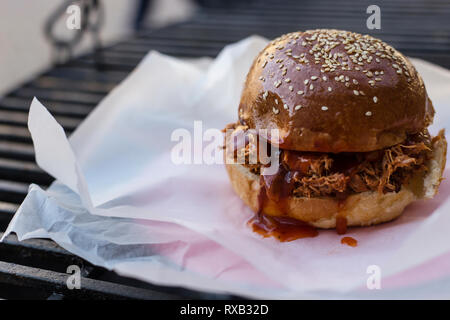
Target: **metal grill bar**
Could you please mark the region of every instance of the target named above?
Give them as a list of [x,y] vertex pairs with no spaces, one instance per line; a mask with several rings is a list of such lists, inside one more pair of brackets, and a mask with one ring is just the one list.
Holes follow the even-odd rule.
[[69,274],[51,271],[39,268],[34,268],[13,263],[0,262],[0,283],[22,287],[24,290],[30,287],[34,288],[38,288],[53,297],[55,293],[63,296],[67,298],[100,299],[159,299],[163,300],[174,299],[179,299],[179,296],[166,293],[122,285],[109,282],[81,277],[81,288],[69,290],[66,282]]

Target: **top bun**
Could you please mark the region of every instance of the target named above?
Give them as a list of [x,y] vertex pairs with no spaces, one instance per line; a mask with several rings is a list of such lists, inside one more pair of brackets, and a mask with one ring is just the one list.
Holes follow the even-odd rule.
[[363,152],[381,149],[400,143],[405,140],[407,135],[421,131],[433,121],[434,109],[428,96],[422,79],[408,59],[386,43],[370,36],[346,31],[323,29],[309,31],[290,33],[273,40],[256,58],[247,76],[239,108],[239,120],[252,129],[280,129],[280,148],[301,151],[332,152]]

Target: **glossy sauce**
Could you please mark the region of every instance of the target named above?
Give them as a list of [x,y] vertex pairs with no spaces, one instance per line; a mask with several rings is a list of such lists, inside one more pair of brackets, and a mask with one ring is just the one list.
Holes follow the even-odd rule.
[[292,176],[293,172],[285,170],[281,165],[276,174],[269,176],[260,175],[260,191],[258,195],[258,213],[247,222],[253,231],[265,237],[273,237],[282,242],[292,241],[297,239],[317,236],[318,232],[316,228],[302,221],[288,217],[273,217],[262,213],[266,200],[269,199],[277,204],[278,209],[282,212],[285,210],[286,200],[290,195],[293,187]]
[[288,198],[291,194],[294,188],[294,183],[293,178],[296,173],[292,171],[287,171],[281,164],[276,174],[272,175],[261,175],[262,179],[261,183],[265,191],[267,197],[272,200],[280,204],[283,200]]
[[320,158],[320,155],[316,154],[316,153],[292,151],[283,151],[283,162],[288,166],[290,170],[296,171],[303,175],[307,175],[311,166],[312,162]]
[[253,231],[265,237],[273,237],[277,239],[281,242],[286,242],[295,240],[300,238],[313,237],[318,235],[317,229],[307,223],[288,217],[274,217],[263,214],[257,214],[247,222]]
[[341,216],[337,216],[336,219],[336,232],[340,235],[345,234],[347,231],[347,220],[346,218]]
[[357,240],[351,237],[343,237],[341,240],[341,244],[345,244],[352,247],[356,247],[358,242],[357,241]]
[[[288,217],[275,217],[266,215],[262,213],[266,202],[268,199],[277,206],[278,212],[285,213],[288,199],[291,195],[294,188],[294,177],[297,175],[307,175],[312,161],[316,160],[320,155],[316,153],[289,151],[283,150],[281,156],[282,161],[276,174],[272,175],[260,175],[260,191],[258,195],[258,212],[248,223],[254,231],[265,237],[273,236],[283,242],[308,237],[314,237],[318,235],[317,229],[305,222]],[[352,175],[360,162],[354,154],[342,154],[333,156],[333,172],[342,172],[348,175]],[[347,221],[346,217],[340,214],[346,199],[349,196],[348,192],[336,195],[336,198],[339,202],[339,209],[336,220],[336,232],[344,235],[347,231]]]

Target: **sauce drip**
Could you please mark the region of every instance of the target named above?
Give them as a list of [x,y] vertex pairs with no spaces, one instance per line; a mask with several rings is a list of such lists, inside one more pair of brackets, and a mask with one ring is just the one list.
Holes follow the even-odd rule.
[[281,165],[280,165],[277,172],[273,175],[261,175],[262,179],[259,181],[264,188],[261,189],[261,192],[265,191],[267,197],[281,205],[284,199],[287,199],[291,194],[294,188],[294,183],[292,179],[296,173],[292,171],[288,171]]
[[302,175],[307,175],[313,162],[320,159],[320,154],[307,152],[303,152],[284,150],[282,156],[282,162],[286,164],[286,165],[290,170],[295,171]]
[[341,244],[345,244],[352,247],[356,247],[358,242],[357,241],[357,240],[351,237],[343,237],[341,240]]
[[300,238],[313,237],[318,235],[317,229],[307,223],[288,217],[274,217],[263,214],[257,214],[247,222],[253,231],[265,237],[274,237],[281,242],[286,242],[295,240]]
[[[274,175],[260,175],[260,190],[258,196],[258,211],[256,215],[248,221],[248,225],[252,228],[254,232],[261,234],[264,237],[276,237],[280,242],[292,241],[301,238],[310,237],[314,237],[318,235],[317,229],[305,222],[285,216],[278,216],[276,217],[263,214],[263,210],[268,200],[275,204],[280,214],[285,214],[286,210],[287,200],[291,195],[294,188],[294,179],[296,175],[302,175],[307,174],[311,163],[318,158],[318,155],[313,153],[301,153],[289,151],[283,151],[281,158],[287,167],[280,163],[278,170]],[[345,234],[347,230],[347,218],[338,214],[336,221],[336,230],[338,234]],[[339,162],[339,169],[347,171],[351,171],[355,166],[353,159],[347,156],[340,159],[345,160]],[[341,210],[348,193],[337,194],[336,197],[339,202],[339,210]],[[293,168],[297,170],[289,170]]]
[[262,214],[266,200],[275,201],[281,211],[284,207],[284,201],[289,195],[291,186],[289,173],[280,166],[279,170],[275,175],[269,176],[260,175],[260,190],[258,196],[258,213],[247,222],[253,231],[265,237],[274,237],[281,242],[286,242],[295,240],[300,238],[313,237],[317,236],[318,232],[316,228],[302,221],[288,217],[275,217]]
[[347,220],[346,218],[341,216],[337,216],[336,219],[336,232],[340,235],[345,234],[347,230]]

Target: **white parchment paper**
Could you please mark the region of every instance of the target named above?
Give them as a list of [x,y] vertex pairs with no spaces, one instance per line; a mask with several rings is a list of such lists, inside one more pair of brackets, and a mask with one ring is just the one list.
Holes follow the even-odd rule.
[[[176,143],[170,140],[172,132],[180,127],[193,131],[194,121],[201,120],[203,129],[223,127],[236,119],[240,95],[246,74],[255,56],[268,42],[261,37],[251,37],[225,48],[215,60],[183,61],[151,51],[130,75],[104,99],[68,140],[62,129],[39,101],[34,99],[30,108],[29,125],[35,147],[37,164],[58,180],[46,191],[33,184],[5,234],[16,232],[20,240],[38,237],[51,238],[63,247],[91,262],[116,271],[121,274],[160,284],[179,285],[208,291],[233,293],[258,298],[415,297],[425,294],[441,297],[450,295],[450,254],[450,217],[449,184],[445,180],[436,199],[412,204],[401,217],[393,222],[374,227],[349,229],[349,234],[360,242],[356,248],[340,245],[340,237],[333,231],[321,231],[318,237],[282,243],[270,238],[264,239],[250,231],[246,223],[252,213],[233,192],[223,166],[202,164],[176,165],[171,160],[171,150]],[[412,59],[422,75],[437,112],[435,123],[431,129],[432,133],[450,124],[450,72],[426,62]],[[366,289],[367,267],[377,265],[382,272],[384,289],[373,291]],[[429,275],[424,278],[422,270],[426,267]],[[439,278],[438,290],[433,286]]]

